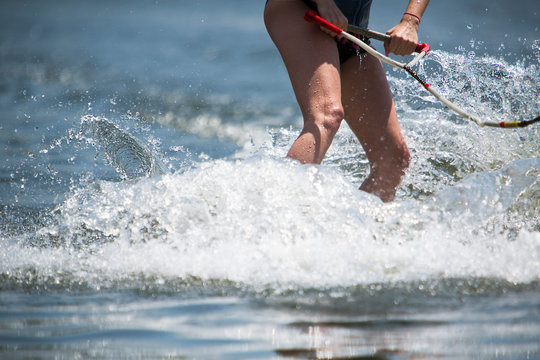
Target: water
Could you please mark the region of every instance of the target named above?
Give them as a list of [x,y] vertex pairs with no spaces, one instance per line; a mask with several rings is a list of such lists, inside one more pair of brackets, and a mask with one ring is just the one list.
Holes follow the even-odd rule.
[[[284,157],[302,122],[284,68],[262,25],[262,1],[240,0],[225,2],[211,0],[187,2],[163,1],[5,1],[0,4],[0,339],[0,358],[13,359],[144,359],[167,358],[244,359],[414,359],[419,358],[540,359],[540,155],[538,126],[515,130],[482,129],[452,114],[401,72],[387,68],[400,120],[412,154],[412,164],[394,202],[388,205],[357,189],[368,172],[367,159],[348,128],[343,125],[322,166],[300,166]],[[523,0],[511,3],[483,1],[432,2],[422,22],[421,38],[435,49],[417,71],[450,99],[480,117],[509,122],[538,116],[540,67],[539,2]],[[375,1],[372,12],[372,28],[385,32],[400,14]]]

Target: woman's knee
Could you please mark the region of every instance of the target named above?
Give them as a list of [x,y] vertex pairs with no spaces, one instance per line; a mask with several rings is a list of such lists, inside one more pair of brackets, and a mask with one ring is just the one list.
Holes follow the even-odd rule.
[[311,123],[318,127],[320,131],[333,136],[339,130],[342,121],[344,117],[344,111],[342,105],[334,105],[321,110],[313,110],[311,116],[305,116],[305,124],[307,127]]
[[336,105],[328,109],[323,116],[322,126],[330,132],[336,133],[338,130],[344,117],[344,108],[340,105]]

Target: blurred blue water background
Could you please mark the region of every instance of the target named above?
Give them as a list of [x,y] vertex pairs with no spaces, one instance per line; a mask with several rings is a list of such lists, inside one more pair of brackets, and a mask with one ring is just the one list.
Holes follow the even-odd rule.
[[[410,359],[417,358],[532,359],[540,357],[540,158],[538,126],[515,130],[481,129],[449,112],[401,72],[386,68],[400,119],[414,161],[393,204],[385,205],[356,189],[369,171],[364,153],[344,125],[322,166],[300,166],[283,159],[300,128],[301,118],[283,65],[263,26],[263,0],[143,1],[44,1],[4,0],[0,6],[0,358],[19,359],[127,358],[132,359],[176,358],[241,359],[298,358]],[[510,121],[537,117],[539,110],[540,2],[536,1],[432,1],[421,23],[420,40],[431,44],[433,52],[420,66],[418,72],[450,99],[481,117]],[[406,5],[400,1],[374,1],[370,28],[383,32],[397,24]]]

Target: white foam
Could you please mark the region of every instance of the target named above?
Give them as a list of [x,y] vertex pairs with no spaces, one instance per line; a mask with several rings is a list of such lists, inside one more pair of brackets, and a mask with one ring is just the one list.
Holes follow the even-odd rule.
[[[129,181],[90,183],[77,189],[56,211],[53,223],[36,232],[0,241],[0,273],[27,282],[68,281],[104,285],[127,279],[150,277],[163,280],[193,277],[204,279],[231,280],[255,286],[275,285],[308,287],[345,286],[418,280],[486,277],[519,283],[528,283],[540,280],[540,164],[537,127],[515,130],[482,129],[456,118],[437,105],[419,110],[410,109],[418,94],[417,84],[411,84],[395,96],[406,139],[412,153],[412,165],[398,192],[398,200],[391,204],[383,204],[375,197],[359,191],[358,186],[369,170],[362,149],[346,126],[339,132],[323,166],[303,166],[282,159],[298,131],[284,128],[268,131],[265,126],[253,121],[239,126],[205,114],[191,120],[165,116],[163,121],[200,136],[223,137],[241,146],[241,150],[228,160],[205,161],[172,174]],[[497,63],[496,70],[523,78],[528,88],[511,87],[511,93],[531,106],[538,100],[522,97],[535,83],[530,67],[521,72],[518,67]],[[476,82],[492,83],[490,61],[481,61],[470,71]],[[447,75],[451,78],[453,66],[462,66],[465,59],[440,52],[435,59],[449,69]],[[487,90],[468,89],[455,95],[461,103],[472,95],[479,102]],[[492,113],[506,109],[504,101],[480,110]],[[508,97],[505,88],[497,88],[500,98]],[[463,79],[450,79],[452,90]],[[401,80],[390,78],[393,87]]]
[[487,277],[522,283],[538,280],[540,275],[540,233],[528,230],[523,223],[512,237],[501,227],[490,226],[494,219],[503,223],[512,207],[527,199],[520,199],[520,194],[529,190],[538,191],[539,159],[518,161],[499,171],[474,175],[455,186],[446,189],[427,201],[405,199],[386,206],[373,196],[361,192],[339,172],[320,166],[300,166],[296,163],[265,158],[254,158],[240,161],[212,161],[188,172],[124,183],[102,182],[99,186],[82,188],[60,207],[59,224],[41,229],[40,241],[60,237],[65,243],[60,246],[32,247],[1,243],[3,258],[0,271],[27,278],[25,271],[31,268],[36,277],[46,279],[68,276],[71,281],[102,285],[142,275],[165,279],[192,277],[235,281],[255,286],[278,284],[286,286],[349,286],[374,283],[462,277]]

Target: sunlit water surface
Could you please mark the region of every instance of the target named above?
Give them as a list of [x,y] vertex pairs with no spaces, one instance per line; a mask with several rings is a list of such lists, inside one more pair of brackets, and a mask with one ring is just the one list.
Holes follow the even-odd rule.
[[[516,130],[482,129],[451,113],[403,73],[387,69],[403,131],[412,154],[412,163],[393,203],[387,204],[357,189],[369,171],[366,156],[345,124],[321,166],[302,166],[284,157],[300,130],[301,118],[278,55],[264,31],[261,17],[262,3],[245,0],[230,6],[217,1],[201,2],[7,2],[0,4],[0,84],[2,160],[0,168],[0,358],[17,359],[129,358],[290,359],[416,359],[420,358],[529,359],[540,358],[540,157],[538,125]],[[508,9],[488,2],[479,17],[469,4],[462,24],[446,23],[445,4],[432,4],[424,22],[425,36],[435,49],[417,71],[447,97],[479,117],[512,122],[539,115],[540,54],[538,28],[530,18],[540,11],[536,2],[521,1],[531,14],[509,16],[507,32],[494,40],[486,34],[495,18],[506,19]],[[385,27],[385,10],[374,5],[373,24]],[[451,34],[431,31],[437,26],[447,26]]]

